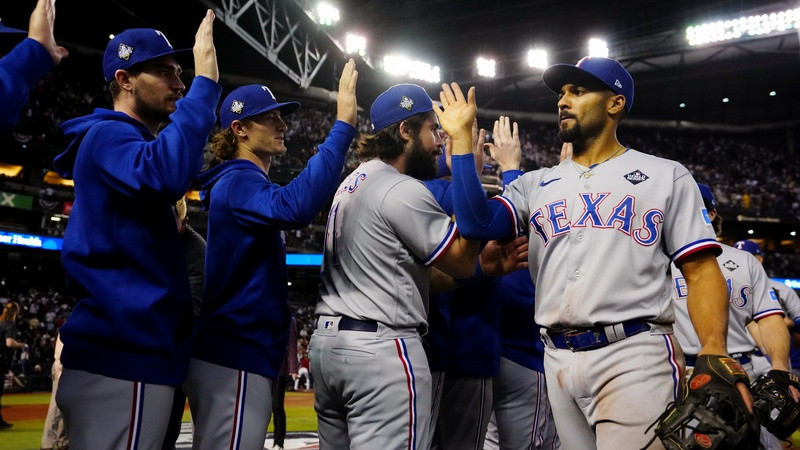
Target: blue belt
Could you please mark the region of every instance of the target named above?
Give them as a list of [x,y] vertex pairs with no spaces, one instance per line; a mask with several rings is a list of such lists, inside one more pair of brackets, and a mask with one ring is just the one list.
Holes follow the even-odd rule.
[[[371,320],[361,320],[349,317],[350,316],[340,316],[338,324],[338,329],[341,330],[357,331],[370,332],[377,332],[378,326],[378,322]],[[319,321],[319,317],[317,317],[316,321]],[[315,327],[316,329],[316,322]]]
[[[751,357],[752,353],[734,353],[729,356],[737,360],[741,364],[747,364],[752,361]],[[696,365],[697,355],[684,355],[685,360],[686,362],[686,366],[693,367]]]
[[617,339],[609,340],[606,330],[614,325],[600,325],[589,328],[579,328],[560,330],[557,331],[548,329],[547,333],[554,347],[561,349],[569,349],[573,351],[581,351],[605,347],[611,343],[642,332],[650,330],[650,326],[646,321],[639,319],[635,319],[621,323],[624,332],[624,336],[617,336]]

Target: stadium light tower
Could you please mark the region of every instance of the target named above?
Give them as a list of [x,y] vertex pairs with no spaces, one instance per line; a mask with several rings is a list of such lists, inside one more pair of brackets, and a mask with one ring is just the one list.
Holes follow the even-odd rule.
[[340,14],[338,9],[327,3],[322,2],[317,5],[316,11],[317,13],[317,21],[323,25],[330,26],[339,21],[340,17]]
[[357,54],[364,58],[366,54],[366,39],[362,36],[351,33],[347,33],[345,40],[345,50],[347,54]]
[[784,32],[796,29],[800,30],[800,8],[774,12],[767,14],[763,14],[705,23],[694,26],[689,26],[686,31],[686,37],[690,46],[702,45],[717,42]]
[[609,53],[607,42],[601,39],[595,38],[591,38],[588,42],[588,52],[589,56],[598,57],[608,57]]
[[478,57],[476,65],[478,75],[483,77],[492,78],[496,76],[496,61],[493,59]]
[[546,50],[542,49],[530,49],[527,54],[527,63],[529,67],[539,69],[545,69],[549,66],[548,55]]

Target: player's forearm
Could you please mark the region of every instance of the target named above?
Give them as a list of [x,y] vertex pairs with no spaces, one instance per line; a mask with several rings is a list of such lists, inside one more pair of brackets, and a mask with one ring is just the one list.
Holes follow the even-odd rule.
[[789,354],[789,336],[786,331],[782,316],[778,315],[772,315],[759,320],[758,325],[759,332],[761,336],[761,349],[769,355],[773,369],[786,371],[790,371]]
[[454,155],[452,159],[452,183],[453,206],[460,233],[468,239],[487,241],[495,239],[505,240],[512,239],[515,235],[508,212],[496,210],[503,207],[499,205],[490,205],[477,174],[474,170],[474,160],[472,154],[460,156]]
[[681,267],[681,271],[684,275],[688,290],[687,304],[691,320],[700,342],[701,346],[700,354],[711,354],[724,355],[728,353],[726,344],[729,313],[729,306],[727,298],[727,287],[715,258],[709,251],[699,255],[690,255]]

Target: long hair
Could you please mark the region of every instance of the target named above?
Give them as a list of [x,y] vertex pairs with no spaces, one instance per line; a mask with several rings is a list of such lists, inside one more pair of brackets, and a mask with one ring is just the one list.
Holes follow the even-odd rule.
[[0,314],[0,320],[9,321],[15,321],[20,309],[19,305],[15,302],[9,301],[3,309],[2,314]]
[[[406,143],[400,132],[400,125],[403,121],[399,121],[381,130],[377,133],[373,135],[369,135],[365,134],[360,138],[357,151],[360,158],[364,160],[377,157],[383,160],[392,160],[399,156],[404,150]],[[413,135],[419,134],[423,123],[434,112],[430,111],[413,115],[405,119],[410,131]]]

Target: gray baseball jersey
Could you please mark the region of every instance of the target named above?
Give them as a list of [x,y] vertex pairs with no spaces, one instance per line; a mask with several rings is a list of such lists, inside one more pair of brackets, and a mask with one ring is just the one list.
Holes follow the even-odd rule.
[[623,154],[589,170],[568,159],[555,167],[529,172],[510,184],[503,195],[495,198],[505,203],[520,226],[530,232],[529,266],[536,288],[536,321],[544,327],[589,326],[596,324],[612,324],[634,319],[642,319],[658,323],[672,323],[674,318],[670,294],[669,263],[701,249],[717,247],[717,243],[695,182],[686,168],[679,163],[629,149]]
[[[727,343],[729,353],[741,353],[752,352],[756,344],[746,328],[746,324],[753,320],[758,320],[772,315],[784,313],[773,291],[768,283],[769,279],[762,266],[754,256],[748,252],[722,244],[723,253],[716,258],[728,286],[730,306]],[[676,320],[674,331],[685,353],[689,355],[697,355],[700,349],[700,345],[688,314],[686,284],[681,272],[673,264],[673,294],[675,301]]]
[[786,284],[770,279],[769,280],[769,285],[776,293],[779,301],[787,316],[792,320],[800,318],[800,298],[794,290]]
[[378,158],[363,163],[341,184],[334,197],[327,224],[324,257],[321,271],[322,283],[316,314],[339,315],[372,320],[394,327],[415,327],[426,324],[430,264],[445,252],[456,236],[456,226],[438,205],[431,193],[422,182],[401,173]]

